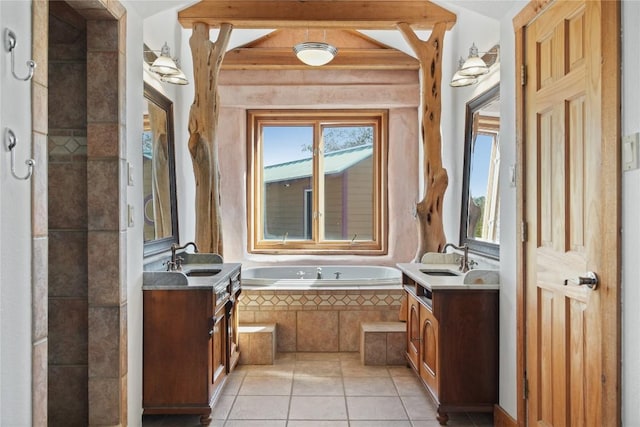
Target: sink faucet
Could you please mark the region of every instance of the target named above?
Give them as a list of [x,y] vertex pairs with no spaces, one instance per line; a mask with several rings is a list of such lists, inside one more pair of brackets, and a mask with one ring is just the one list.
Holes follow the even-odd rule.
[[171,260],[167,264],[167,271],[181,271],[183,258],[176,255],[176,251],[185,249],[189,246],[193,246],[194,253],[198,253],[198,248],[195,242],[189,242],[184,245],[180,246],[174,243],[171,246]]
[[476,265],[474,261],[470,261],[468,255],[468,248],[469,250],[467,243],[461,246],[457,246],[452,243],[446,243],[440,252],[445,253],[449,247],[458,250],[463,251],[463,255],[460,260],[459,269],[461,272],[465,273],[469,271],[472,265]]

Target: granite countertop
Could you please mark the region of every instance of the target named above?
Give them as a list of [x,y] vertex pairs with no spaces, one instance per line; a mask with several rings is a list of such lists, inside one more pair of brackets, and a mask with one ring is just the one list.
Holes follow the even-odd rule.
[[[496,270],[477,269],[464,273],[459,272],[457,264],[434,264],[412,263],[398,263],[397,266],[401,271],[422,286],[431,290],[497,290],[500,288],[499,283],[499,272]],[[454,276],[446,276],[425,274],[424,270],[439,271],[450,271],[459,274]]]
[[[173,290],[196,289],[207,289],[216,288],[222,285],[226,285],[233,274],[240,270],[242,264],[238,263],[196,263],[183,265],[182,271],[143,271],[143,290]],[[189,277],[187,274],[194,271],[201,271],[204,270],[219,270],[219,272],[210,276],[205,276]]]

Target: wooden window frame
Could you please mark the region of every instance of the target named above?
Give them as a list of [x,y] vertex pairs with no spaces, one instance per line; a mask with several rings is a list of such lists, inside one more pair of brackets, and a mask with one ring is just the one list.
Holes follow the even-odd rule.
[[[386,255],[388,251],[388,202],[387,191],[388,141],[388,110],[380,109],[356,109],[352,110],[247,110],[247,231],[248,243],[247,248],[249,253],[280,254],[303,254],[318,255],[335,254]],[[263,240],[262,195],[262,151],[261,128],[266,125],[283,125],[314,125],[314,144],[321,139],[321,125],[343,125],[374,124],[373,176],[373,233],[372,240],[320,240],[318,236],[323,235],[321,215],[314,215],[313,226],[313,240],[294,240],[286,237],[281,240]],[[315,189],[313,197],[319,212],[323,213],[322,198],[323,192],[321,178],[318,169],[318,161],[314,161],[312,180]]]

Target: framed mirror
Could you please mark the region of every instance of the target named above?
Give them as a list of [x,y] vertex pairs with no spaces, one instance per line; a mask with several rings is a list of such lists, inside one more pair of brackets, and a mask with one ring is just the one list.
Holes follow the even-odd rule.
[[500,107],[499,86],[498,84],[467,103],[466,110],[464,161],[460,231],[460,245],[467,244],[470,251],[482,254],[495,259],[499,259],[499,181],[500,155],[499,147]]
[[169,249],[172,243],[178,243],[178,220],[176,194],[175,160],[173,116],[173,103],[167,98],[145,82],[144,87],[144,102],[142,142],[143,162],[144,256],[152,255]]

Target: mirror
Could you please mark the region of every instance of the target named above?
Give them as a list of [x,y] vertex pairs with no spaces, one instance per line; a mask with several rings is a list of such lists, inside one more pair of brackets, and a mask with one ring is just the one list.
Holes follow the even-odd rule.
[[155,254],[170,248],[172,243],[178,243],[178,227],[176,193],[175,162],[173,116],[173,103],[150,85],[144,83],[144,105],[142,142],[143,162],[144,256]]
[[466,110],[464,163],[460,231],[460,244],[467,244],[470,251],[482,254],[495,259],[499,259],[499,179],[500,157],[499,144],[500,112],[499,85],[496,85],[467,103]]

